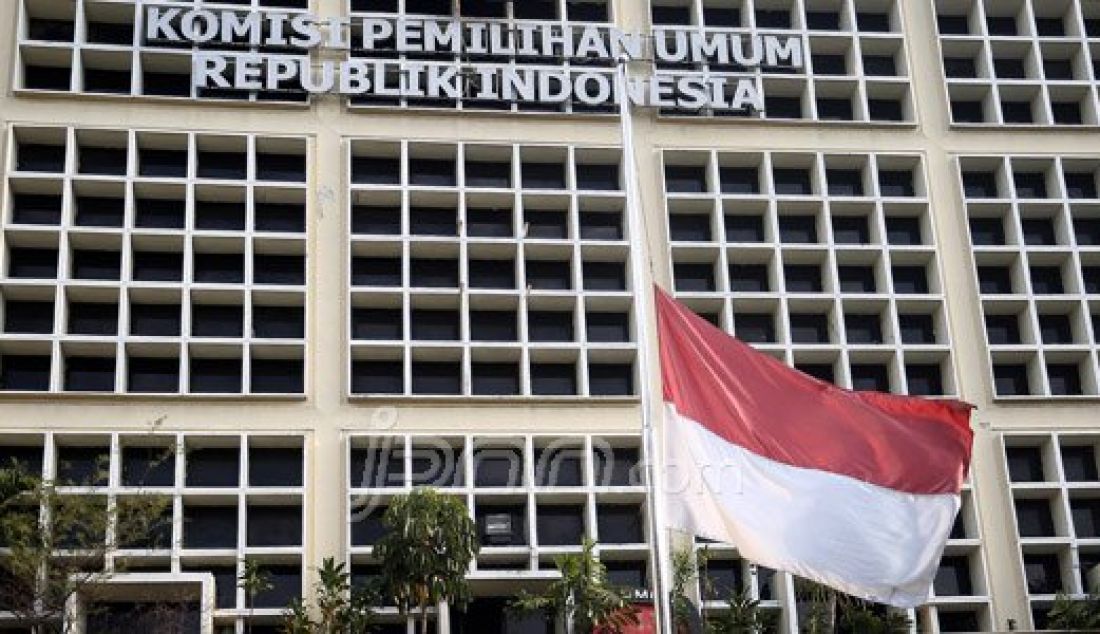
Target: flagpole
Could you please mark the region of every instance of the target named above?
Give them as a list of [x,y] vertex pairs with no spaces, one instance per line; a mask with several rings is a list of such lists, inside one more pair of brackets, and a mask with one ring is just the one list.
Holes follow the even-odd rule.
[[644,248],[647,238],[638,185],[638,177],[634,151],[632,107],[628,89],[628,69],[631,58],[625,54],[618,59],[616,82],[620,108],[623,176],[626,198],[625,202],[629,227],[631,279],[635,298],[638,347],[637,360],[640,401],[642,417],[644,458],[647,494],[647,505],[651,535],[656,609],[661,634],[673,633],[670,600],[671,581],[669,541],[664,512],[660,471],[660,464],[654,419],[652,386],[655,378],[650,367],[650,330],[647,323],[652,312],[653,290],[645,273],[648,268]]

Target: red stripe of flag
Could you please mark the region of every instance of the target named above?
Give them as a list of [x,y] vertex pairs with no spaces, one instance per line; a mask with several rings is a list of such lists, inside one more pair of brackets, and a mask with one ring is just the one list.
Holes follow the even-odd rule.
[[938,401],[876,393],[847,391],[809,377],[727,335],[657,288],[661,362],[665,401],[673,404],[682,416],[692,419],[724,439],[758,455],[788,465],[847,476],[893,490],[916,494],[958,494],[966,476],[971,456],[970,405],[955,401]]

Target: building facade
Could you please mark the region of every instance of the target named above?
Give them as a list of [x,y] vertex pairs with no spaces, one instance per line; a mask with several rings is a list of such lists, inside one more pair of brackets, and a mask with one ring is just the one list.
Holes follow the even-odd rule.
[[[451,632],[505,632],[501,607],[517,589],[546,583],[555,557],[591,536],[615,581],[645,589],[651,579],[646,490],[639,480],[641,392],[657,385],[637,372],[640,355],[655,361],[653,314],[637,314],[629,253],[643,248],[650,279],[725,330],[800,369],[843,387],[962,399],[977,405],[974,468],[930,604],[912,613],[918,632],[1041,630],[1056,593],[1083,594],[1100,583],[1100,105],[1100,5],[1086,0],[115,0],[14,0],[0,4],[3,131],[0,240],[0,460],[15,458],[45,476],[119,500],[140,491],[172,496],[171,532],[150,548],[114,550],[105,565],[143,581],[198,579],[213,593],[217,632],[273,631],[283,605],[312,587],[315,567],[328,556],[349,562],[356,580],[374,575],[371,550],[387,500],[412,485],[431,484],[463,496],[485,545],[472,571],[475,609],[450,615]],[[635,111],[633,156],[623,156],[617,107],[597,93],[615,75],[615,54],[582,55],[584,28],[654,34],[632,75],[695,79],[716,89],[698,104],[672,98]],[[409,47],[371,25],[462,19],[510,34],[553,34],[549,48],[506,55]],[[720,611],[731,592],[747,592],[781,615],[781,631],[798,632],[798,606],[793,579],[743,562],[729,545],[698,544],[710,551],[708,609]],[[272,26],[204,40],[205,18],[184,18],[186,11],[349,18],[346,43],[294,48]],[[358,60],[375,66],[369,93],[309,92],[291,68],[305,58],[307,68]],[[499,82],[518,66],[553,70],[578,90],[558,100],[508,95]],[[407,86],[426,67],[465,67],[471,81],[454,96]],[[249,609],[235,579],[249,559],[272,574],[273,586]],[[762,34],[795,41],[803,59],[768,65],[753,49]],[[645,222],[633,227],[625,214],[624,160],[636,163]],[[196,83],[197,58],[228,58],[226,85]],[[734,53],[677,54],[678,47],[722,38]],[[286,73],[250,85],[250,55]],[[730,107],[742,81],[758,92],[756,107]],[[149,9],[179,11],[157,32]],[[98,463],[109,465],[107,482],[86,483]],[[536,623],[513,624],[508,631],[541,631]],[[491,77],[466,64],[497,65]]]

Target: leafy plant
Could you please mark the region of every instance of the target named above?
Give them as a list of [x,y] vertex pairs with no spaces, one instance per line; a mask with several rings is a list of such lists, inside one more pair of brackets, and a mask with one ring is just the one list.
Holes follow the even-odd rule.
[[141,543],[164,522],[165,513],[171,508],[168,498],[154,495],[134,495],[120,499],[112,508],[105,494],[94,490],[107,479],[106,465],[98,465],[86,482],[75,483],[84,490],[77,494],[31,474],[18,462],[0,468],[0,543],[8,550],[0,563],[0,601],[13,616],[14,625],[42,634],[68,631],[77,625],[64,619],[66,605],[73,596],[87,596],[87,591],[112,577],[104,565],[108,554],[117,547]]
[[729,606],[727,610],[715,618],[708,621],[707,628],[708,634],[762,634],[774,626],[774,619],[772,614],[763,610],[760,605],[760,601],[753,598],[746,592],[740,595],[731,596],[727,601]]
[[238,586],[245,592],[249,614],[249,618],[246,630],[251,633],[256,597],[272,588],[271,577],[269,572],[261,568],[257,561],[249,559],[244,562],[243,569],[238,579]]
[[416,610],[419,619],[421,632],[426,634],[429,621],[428,608],[442,602],[464,606],[470,600],[466,574],[480,547],[476,526],[459,498],[428,488],[418,488],[408,494],[394,499],[383,517],[387,532],[376,545],[374,552],[380,561],[383,592],[387,598],[392,598],[404,615]]
[[316,622],[311,618],[309,609],[301,599],[295,600],[284,615],[283,630],[284,634],[358,634],[369,631],[372,625],[376,594],[364,588],[352,586],[349,573],[344,563],[337,564],[333,558],[326,558],[318,569],[318,580],[315,584],[315,613],[320,617]]
[[889,611],[881,612],[875,609],[872,603],[843,594],[825,586],[800,578],[796,578],[795,591],[800,607],[800,630],[806,634],[832,634],[839,630],[864,634],[903,634],[911,631],[912,621],[906,614]]
[[1094,631],[1100,627],[1100,595],[1092,594],[1083,599],[1073,599],[1063,593],[1059,593],[1048,615],[1050,628],[1054,629],[1074,631]]
[[581,553],[559,556],[554,560],[562,578],[550,584],[545,593],[535,596],[523,590],[511,604],[512,609],[522,612],[543,612],[562,621],[568,634],[576,632],[590,632],[594,627],[610,634],[621,632],[623,628],[640,623],[637,612],[626,591],[609,584],[606,566],[594,555],[594,542],[585,539]]
[[699,612],[695,604],[688,595],[688,586],[698,578],[700,567],[705,566],[706,559],[708,554],[706,550],[693,554],[693,549],[689,547],[672,552],[672,582],[670,590],[670,602],[674,628],[677,634],[687,634],[693,631],[693,627],[699,621]]

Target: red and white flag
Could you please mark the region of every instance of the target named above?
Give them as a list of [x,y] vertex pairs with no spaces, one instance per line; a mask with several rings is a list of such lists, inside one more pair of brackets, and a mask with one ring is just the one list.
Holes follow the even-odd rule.
[[658,289],[657,294],[661,362],[665,407],[665,489],[669,525],[698,535],[734,544],[745,559],[811,579],[856,597],[907,608],[925,603],[960,504],[960,491],[970,465],[972,438],[969,404],[844,390],[809,377],[727,335]]

